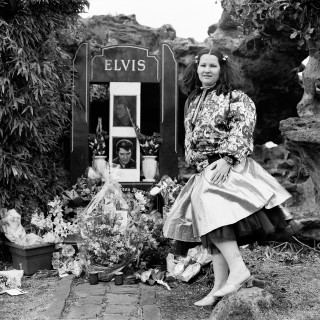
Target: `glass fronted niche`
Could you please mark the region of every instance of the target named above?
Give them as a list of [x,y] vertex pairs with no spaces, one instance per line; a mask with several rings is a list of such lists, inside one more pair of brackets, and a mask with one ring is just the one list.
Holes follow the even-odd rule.
[[[102,126],[102,129],[108,133],[108,140],[106,143],[106,159],[111,166],[114,163],[122,168],[120,181],[142,181],[143,177],[141,167],[141,152],[138,141],[127,111],[128,109],[134,123],[138,126],[143,134],[147,135],[151,135],[155,132],[160,132],[160,118],[161,114],[160,101],[160,84],[156,83],[134,83],[113,82],[101,84],[91,84],[90,89],[89,128],[89,134],[95,134],[100,117]],[[91,163],[93,154],[91,149],[89,149],[89,163]]]

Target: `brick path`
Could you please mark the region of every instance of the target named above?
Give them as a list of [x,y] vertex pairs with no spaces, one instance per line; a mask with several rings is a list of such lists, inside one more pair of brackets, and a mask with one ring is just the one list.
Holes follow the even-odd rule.
[[69,295],[72,281],[72,276],[62,279],[56,294],[56,298],[49,307],[46,313],[47,320],[57,320],[61,318],[63,313],[63,319],[70,320],[96,319],[109,320],[161,320],[160,310],[156,302],[156,286],[149,286],[141,283],[137,284],[123,285],[118,286],[111,282],[100,282],[96,285],[91,285],[87,283],[78,284],[74,289],[75,298],[69,309],[64,312],[65,303]]

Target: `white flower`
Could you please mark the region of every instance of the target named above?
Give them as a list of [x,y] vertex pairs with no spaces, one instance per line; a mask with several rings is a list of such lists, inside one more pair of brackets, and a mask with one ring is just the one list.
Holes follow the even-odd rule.
[[153,196],[158,194],[161,190],[162,189],[156,186],[155,187],[151,189],[150,194]]
[[54,228],[53,227],[52,216],[50,215],[49,214],[45,220],[45,226],[50,229]]
[[135,197],[138,202],[143,205],[147,203],[147,202],[143,194],[141,193],[143,192],[138,191],[135,193]]
[[75,250],[72,245],[66,245],[62,250],[62,255],[64,256],[71,257],[75,254]]
[[97,179],[101,176],[97,173],[96,172],[92,167],[89,167],[89,169],[87,175],[89,179]]
[[79,261],[75,260],[73,264],[73,269],[72,273],[76,275],[78,278],[81,274],[82,270],[81,263]]
[[60,253],[58,252],[53,252],[52,255],[53,259],[60,259]]
[[57,270],[58,269],[59,269],[61,263],[60,260],[56,259],[52,260],[52,263],[53,269]]
[[59,242],[59,238],[57,238],[55,234],[51,232],[47,232],[42,238],[43,238],[44,242],[51,243],[57,243]]
[[44,213],[42,211],[40,214],[34,213],[32,216],[31,223],[37,227],[41,230],[45,228],[46,226],[46,222],[44,217]]

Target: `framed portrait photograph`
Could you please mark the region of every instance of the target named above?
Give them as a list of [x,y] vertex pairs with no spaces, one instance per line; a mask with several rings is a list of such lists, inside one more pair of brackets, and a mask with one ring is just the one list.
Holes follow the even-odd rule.
[[127,110],[128,107],[132,119],[137,126],[140,127],[140,107],[141,83],[115,83],[111,82],[110,85],[110,100],[109,104],[110,116],[110,132],[112,136],[135,136],[135,131],[130,120]]
[[119,170],[120,182],[140,181],[140,159],[137,139],[133,137],[112,137],[112,144],[111,153],[109,158],[112,166],[121,169]]
[[113,98],[113,126],[116,127],[132,127],[132,124],[128,113],[127,110],[128,109],[133,120],[135,124],[136,123],[137,115],[137,96],[133,95],[115,95]]

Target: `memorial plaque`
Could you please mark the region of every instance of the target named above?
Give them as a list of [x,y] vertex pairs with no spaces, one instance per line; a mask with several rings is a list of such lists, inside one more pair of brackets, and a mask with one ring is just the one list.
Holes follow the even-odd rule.
[[159,82],[159,64],[158,59],[154,56],[148,54],[148,49],[134,46],[125,45],[123,46],[111,46],[102,49],[102,54],[94,56],[92,60],[92,68],[91,81],[99,83],[104,82]]

